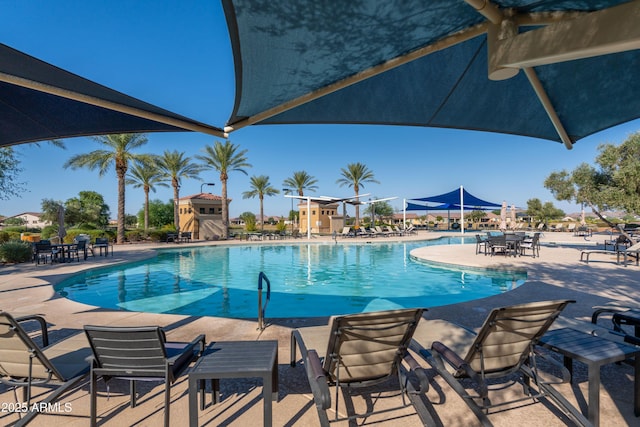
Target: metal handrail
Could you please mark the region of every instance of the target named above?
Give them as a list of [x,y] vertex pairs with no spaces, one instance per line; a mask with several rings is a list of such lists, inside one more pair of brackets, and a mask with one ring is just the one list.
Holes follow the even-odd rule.
[[[265,272],[260,272],[258,278],[258,330],[265,330],[264,319],[265,311],[267,306],[270,299],[271,288],[269,278],[263,273]],[[263,307],[262,302],[263,280],[266,281],[267,287],[266,301]]]

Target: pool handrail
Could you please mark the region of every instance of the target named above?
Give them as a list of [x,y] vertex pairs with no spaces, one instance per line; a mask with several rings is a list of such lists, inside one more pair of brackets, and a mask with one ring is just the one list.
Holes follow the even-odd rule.
[[[270,300],[270,294],[271,288],[270,281],[264,272],[260,271],[258,278],[258,330],[265,330],[264,317],[267,305]],[[262,299],[263,283],[262,285],[263,280],[266,281],[267,287],[266,301],[263,307],[262,303]]]

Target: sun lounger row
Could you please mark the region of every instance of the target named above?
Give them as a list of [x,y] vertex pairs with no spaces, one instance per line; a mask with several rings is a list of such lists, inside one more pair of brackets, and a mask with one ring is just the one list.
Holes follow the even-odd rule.
[[[425,394],[429,388],[428,369],[436,373],[459,394],[483,426],[491,425],[486,410],[505,404],[492,401],[489,382],[514,379],[513,373],[518,373],[526,393],[515,400],[548,400],[577,425],[590,425],[589,421],[558,392],[546,375],[544,381],[538,371],[541,359],[554,366],[562,375],[554,381],[565,382],[570,378],[567,370],[553,358],[546,358],[535,347],[571,300],[556,300],[513,305],[492,310],[477,333],[449,322],[423,319],[424,309],[401,309],[331,317],[328,325],[300,328],[292,331],[290,365],[296,367],[299,349],[321,425],[328,426],[330,422],[365,418],[374,413],[372,404],[365,413],[353,413],[353,408],[340,409],[329,387],[348,388],[373,385],[396,377],[396,386],[411,404],[426,426],[439,425],[437,411]],[[0,310],[0,378],[3,383],[24,388],[26,402],[31,402],[31,384],[60,385],[45,400],[51,403],[86,378],[90,378],[91,407],[90,411],[91,425],[96,423],[98,400],[98,379],[126,378],[131,381],[131,405],[135,406],[135,381],[152,379],[165,381],[164,425],[170,424],[170,385],[205,351],[205,336],[201,335],[188,343],[168,342],[161,327],[124,327],[84,326],[84,333],[49,346],[46,321],[38,315],[18,319]],[[23,323],[36,321],[41,328],[42,346],[37,345],[23,327]],[[473,381],[478,394],[470,394],[461,381],[464,377]],[[27,424],[38,412],[24,413],[17,425]],[[397,409],[385,407],[384,412]]]

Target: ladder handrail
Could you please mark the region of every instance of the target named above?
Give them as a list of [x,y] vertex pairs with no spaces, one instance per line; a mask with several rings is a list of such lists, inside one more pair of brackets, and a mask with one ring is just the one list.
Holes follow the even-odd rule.
[[[258,278],[258,329],[264,330],[264,316],[266,308],[270,299],[271,288],[270,281],[264,272],[260,271]],[[266,301],[263,307],[262,305],[262,298],[263,284],[263,280],[266,281],[267,287]]]

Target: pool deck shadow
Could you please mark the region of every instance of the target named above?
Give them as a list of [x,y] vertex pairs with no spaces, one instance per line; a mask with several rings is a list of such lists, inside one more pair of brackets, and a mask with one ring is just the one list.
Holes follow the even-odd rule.
[[[289,367],[290,331],[295,327],[325,324],[329,318],[270,319],[267,312],[267,328],[258,331],[256,321],[199,316],[189,316],[108,310],[67,300],[56,293],[52,285],[81,270],[154,257],[156,248],[173,247],[171,243],[156,245],[116,245],[114,256],[89,258],[86,262],[36,266],[32,264],[0,266],[0,308],[14,315],[43,314],[50,326],[54,340],[82,330],[84,325],[159,325],[166,328],[168,340],[188,341],[200,333],[206,334],[207,341],[238,340],[277,340],[279,345],[279,398],[273,407],[273,426],[316,426],[318,421],[303,367]],[[600,262],[581,263],[579,249],[561,244],[590,244],[607,239],[608,235],[595,235],[587,242],[568,233],[545,233],[540,258],[475,255],[475,244],[424,247],[418,255],[427,262],[469,268],[526,269],[528,277],[527,282],[514,290],[495,296],[453,305],[428,308],[424,321],[437,318],[451,320],[471,328],[479,328],[491,308],[521,302],[559,298],[576,299],[564,312],[565,317],[589,321],[593,306],[611,301],[640,302],[640,269],[633,264],[626,267],[615,264],[615,256],[598,258]],[[135,408],[128,407],[128,384],[123,381],[111,386],[108,400],[105,385],[100,383],[98,402],[98,425],[159,425],[163,418],[163,384],[157,383],[141,384],[139,405]],[[199,424],[206,426],[256,426],[262,418],[261,384],[259,379],[221,380],[222,401],[199,412]],[[640,420],[634,416],[632,407],[633,371],[630,366],[613,364],[602,367],[601,398],[601,426],[637,425]],[[452,390],[440,378],[434,378],[428,395],[443,426],[477,425],[473,416]],[[521,404],[516,408],[490,414],[489,419],[497,426],[510,426],[524,423],[528,426],[565,426],[568,421],[556,415],[553,408],[538,404]],[[85,426],[89,424],[89,385],[85,383],[60,400],[72,407],[70,412],[41,414],[29,425],[38,426]],[[171,389],[171,426],[187,425],[188,413],[187,376],[182,376]],[[576,362],[574,384],[558,386],[559,390],[578,407],[585,408],[588,385],[586,367]],[[410,406],[406,409],[369,418],[367,424],[391,426],[401,424],[405,426],[422,425]],[[352,396],[354,408],[360,409],[379,392],[384,396],[375,405],[397,405],[400,398],[385,387],[380,387],[364,398]],[[314,244],[350,244],[365,241],[326,238],[312,240]],[[422,232],[416,236],[378,241],[434,239],[444,233]],[[0,403],[15,402],[14,390],[2,385],[0,389]],[[9,425],[18,419],[18,414],[5,412],[0,413],[0,425]],[[282,244],[307,244],[306,240],[282,241]],[[220,242],[195,242],[194,246],[226,243]],[[251,244],[274,244],[270,241]]]

